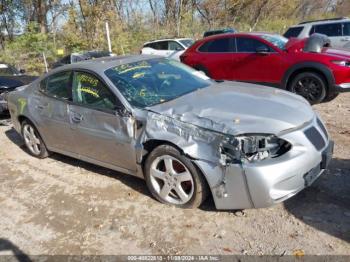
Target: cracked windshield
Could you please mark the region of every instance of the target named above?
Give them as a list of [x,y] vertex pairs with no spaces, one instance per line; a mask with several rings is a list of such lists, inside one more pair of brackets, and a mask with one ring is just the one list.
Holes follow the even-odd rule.
[[105,73],[107,76],[119,90],[131,105],[143,108],[165,102],[202,88],[209,86],[212,82],[209,78],[200,72],[192,69],[178,62],[166,59],[151,59],[122,65],[109,69]]

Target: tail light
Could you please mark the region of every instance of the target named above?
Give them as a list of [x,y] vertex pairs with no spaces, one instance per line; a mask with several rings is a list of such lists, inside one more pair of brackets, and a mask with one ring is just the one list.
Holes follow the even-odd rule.
[[187,56],[186,54],[182,54],[181,56],[180,54],[180,60],[183,64],[184,63]]

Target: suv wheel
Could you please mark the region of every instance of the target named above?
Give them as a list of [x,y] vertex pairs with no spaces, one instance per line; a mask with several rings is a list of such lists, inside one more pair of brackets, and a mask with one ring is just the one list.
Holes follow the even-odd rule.
[[326,84],[324,80],[319,74],[311,72],[304,72],[306,73],[301,73],[296,76],[292,81],[289,87],[289,91],[290,91],[297,94],[302,96],[312,104],[320,103],[321,102],[325,99],[327,95],[327,91]]
[[46,158],[49,154],[49,153],[44,143],[37,130],[34,126],[33,124],[26,120],[22,122],[22,135],[24,139],[25,144],[30,154],[36,157],[41,158]]
[[198,170],[190,160],[173,147],[168,145],[160,145],[151,152],[146,161],[144,170],[146,182],[149,189],[153,196],[159,201],[163,203],[177,206],[183,208],[195,208],[199,207],[206,197],[207,193],[207,184],[203,177]]

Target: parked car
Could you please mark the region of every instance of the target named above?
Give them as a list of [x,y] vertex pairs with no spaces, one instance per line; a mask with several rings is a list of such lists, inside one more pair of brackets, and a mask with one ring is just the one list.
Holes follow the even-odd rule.
[[308,37],[314,33],[318,33],[326,35],[331,39],[332,46],[338,48],[350,48],[350,19],[346,17],[342,17],[340,18],[326,19],[320,20],[308,21],[300,23],[289,28],[283,35],[287,38],[295,37],[298,38],[303,38]]
[[155,198],[164,203],[186,208],[198,207],[205,199],[207,194],[211,194],[218,209],[234,209],[266,207],[285,200],[296,194],[317,179],[326,168],[332,156],[333,144],[322,121],[305,99],[289,92],[238,82],[215,82],[201,73],[174,60],[152,56],[129,56],[100,59],[64,66],[52,71],[26,87],[9,94],[8,103],[14,128],[22,135],[29,153],[40,158],[46,157],[53,151],[129,174],[144,178],[150,191]]
[[78,53],[73,53],[66,56],[53,63],[51,67],[54,68],[68,64],[76,63],[82,61],[103,57],[113,56],[116,55],[108,51],[86,51],[88,52]]
[[231,28],[226,28],[222,29],[211,30],[204,32],[203,37],[203,38],[214,35],[218,34],[231,33],[235,33],[236,31],[235,29]]
[[179,61],[179,56],[189,47],[194,43],[194,40],[189,38],[175,38],[173,39],[167,39],[155,40],[148,42],[146,42],[140,52],[141,54],[148,55],[156,55],[164,57],[167,57]]
[[0,63],[0,114],[2,114],[7,111],[7,103],[5,99],[5,95],[9,92],[13,91],[16,87],[28,84],[38,77],[34,76],[32,76],[24,75],[25,71],[26,70],[17,70],[14,66],[1,62]]
[[182,62],[196,69],[204,72],[214,79],[220,80],[224,79],[257,83],[282,88],[303,96],[311,103],[317,103],[331,100],[340,92],[350,92],[350,52],[329,48],[329,42],[325,36],[316,34],[306,39],[293,39],[289,40],[279,35],[264,33],[235,33],[208,37],[197,42],[180,57]]

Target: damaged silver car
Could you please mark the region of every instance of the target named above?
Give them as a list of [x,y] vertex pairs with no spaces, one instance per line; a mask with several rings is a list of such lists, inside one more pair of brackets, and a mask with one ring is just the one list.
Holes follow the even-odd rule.
[[333,145],[323,123],[305,99],[292,93],[252,84],[233,82],[215,82],[201,73],[175,61],[152,56],[125,56],[100,59],[64,66],[54,70],[25,87],[21,87],[9,95],[8,104],[15,129],[22,135],[29,153],[42,159],[52,152],[56,152],[129,174],[144,178],[152,195],[161,202],[187,208],[198,207],[210,193],[217,209],[241,209],[266,207],[287,199],[314,182],[326,168],[332,156]]

